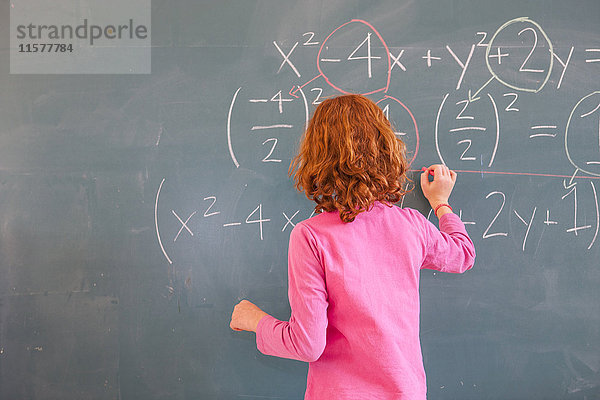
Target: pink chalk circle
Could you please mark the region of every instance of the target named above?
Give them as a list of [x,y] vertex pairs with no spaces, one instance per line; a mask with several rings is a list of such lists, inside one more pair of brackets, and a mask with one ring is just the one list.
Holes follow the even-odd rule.
[[[317,67],[320,74],[331,87],[344,94],[358,94],[367,95],[382,92],[387,92],[390,82],[390,73],[391,67],[389,49],[380,33],[369,23],[363,20],[354,19],[340,26],[330,33],[328,37],[322,43],[317,56]],[[386,68],[385,81],[376,88],[360,93],[353,91],[346,85],[342,82],[333,82],[335,79],[325,73],[323,69],[322,53],[328,47],[330,40],[333,36],[340,36],[352,25],[360,24],[364,25],[368,30],[368,37],[370,40],[370,34],[374,33],[381,43],[385,51],[385,57],[381,58],[381,63],[385,63]],[[342,64],[342,61],[348,61],[339,59],[329,64],[338,65]],[[369,58],[368,63],[372,62]],[[359,57],[363,59],[368,57]]]
[[409,161],[410,166],[416,158],[419,150],[419,132],[415,117],[408,107],[402,102],[398,99],[389,95],[385,95],[383,98],[376,102],[377,105],[385,100],[389,100],[397,103],[407,112],[411,119],[415,132],[416,139],[416,143],[414,153],[412,157]]

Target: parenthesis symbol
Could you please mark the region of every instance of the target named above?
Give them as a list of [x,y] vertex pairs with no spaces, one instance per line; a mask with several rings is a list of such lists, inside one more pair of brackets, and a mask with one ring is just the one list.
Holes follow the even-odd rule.
[[590,181],[592,188],[595,201],[596,211],[596,228],[594,236],[590,244],[587,249],[591,249],[596,240],[600,226],[600,213],[598,201],[598,198],[594,182]]
[[173,264],[172,260],[169,257],[162,243],[158,225],[158,208],[159,196],[163,185],[165,181],[165,178],[163,178],[159,186],[156,197],[155,202],[155,208],[154,212],[155,220],[155,227],[158,241],[162,251],[169,264]]
[[306,129],[308,127],[309,117],[309,112],[308,108],[307,99],[303,90],[301,87],[298,87],[298,90],[301,94],[303,99],[305,110],[305,125],[304,129]]
[[487,94],[490,99],[493,106],[494,111],[496,120],[496,140],[495,145],[488,167],[491,167],[494,160],[498,147],[499,142],[500,128],[498,110],[495,102],[492,96],[489,93]]
[[440,160],[442,164],[446,165],[441,154],[441,153],[439,145],[439,121],[441,113],[443,106],[449,95],[449,93],[447,93],[443,98],[442,102],[441,103],[436,117],[435,128],[435,140],[436,150]]
[[228,114],[227,123],[227,136],[229,152],[233,162],[237,169],[240,165],[234,153],[232,145],[231,136],[231,118],[234,104],[237,96],[242,87],[239,87],[236,91],[232,99],[229,110]]

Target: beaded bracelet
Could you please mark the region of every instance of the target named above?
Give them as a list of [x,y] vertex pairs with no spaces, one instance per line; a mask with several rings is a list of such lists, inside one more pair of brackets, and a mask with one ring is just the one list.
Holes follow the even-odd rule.
[[441,203],[443,204],[439,204],[434,210],[434,214],[435,214],[437,218],[437,213],[438,209],[444,206],[448,207],[451,210],[449,211],[453,211],[451,206],[450,205],[446,203]]

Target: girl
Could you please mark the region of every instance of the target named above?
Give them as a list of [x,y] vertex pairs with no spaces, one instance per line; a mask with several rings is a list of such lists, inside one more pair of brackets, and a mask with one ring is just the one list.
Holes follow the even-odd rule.
[[[426,383],[419,338],[419,269],[426,268],[447,272],[461,273],[473,267],[475,255],[474,247],[459,217],[453,213],[448,201],[457,174],[443,165],[433,165],[421,174],[422,191],[439,219],[439,230],[418,211],[394,206],[404,195],[407,167],[404,143],[395,136],[390,123],[376,104],[361,95],[345,95],[323,101],[317,108],[302,139],[299,152],[290,165],[296,188],[316,203],[317,215],[296,225],[290,235],[288,256],[289,300],[292,313],[289,321],[279,321],[245,299],[234,307],[230,325],[233,330],[255,331],[257,348],[264,354],[310,362],[305,399],[426,399]],[[429,181],[431,171],[434,179]]]

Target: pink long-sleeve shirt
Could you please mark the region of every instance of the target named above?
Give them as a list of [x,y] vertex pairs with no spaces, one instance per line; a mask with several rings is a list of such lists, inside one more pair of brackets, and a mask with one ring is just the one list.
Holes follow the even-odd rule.
[[337,211],[323,213],[297,224],[290,235],[288,258],[290,321],[281,321],[269,316],[263,317],[258,324],[256,337],[257,347],[264,354],[309,362],[305,399],[425,399],[427,390],[419,336],[419,277],[421,267],[447,272],[461,273],[472,267],[475,255],[474,247],[459,217],[451,213],[443,215],[439,222],[439,230],[418,211],[376,202],[370,211],[360,213],[352,223],[342,223]]

